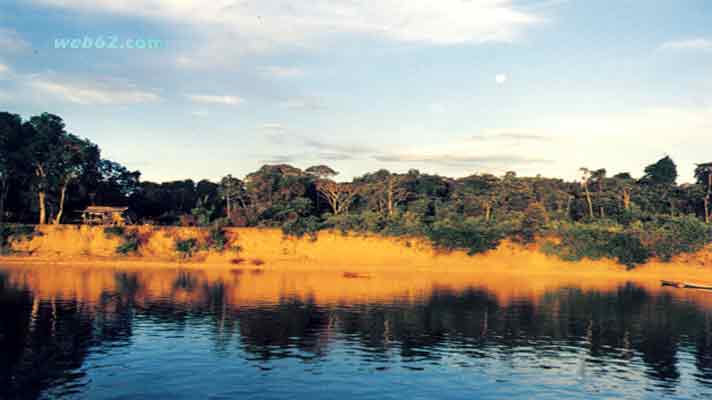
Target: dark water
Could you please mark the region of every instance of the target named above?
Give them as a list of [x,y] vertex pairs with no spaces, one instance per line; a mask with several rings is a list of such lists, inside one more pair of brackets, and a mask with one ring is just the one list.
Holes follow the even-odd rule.
[[410,284],[389,276],[364,281],[335,275],[327,279],[257,271],[234,271],[214,274],[176,270],[153,272],[66,270],[59,273],[49,268],[13,268],[0,268],[0,398],[173,399],[320,399],[627,398],[712,398],[712,321],[707,292],[683,297],[676,291],[619,282],[602,289],[568,286],[531,290],[520,296],[502,288],[501,282],[489,288],[487,282],[467,282],[460,278],[428,283],[428,278]]

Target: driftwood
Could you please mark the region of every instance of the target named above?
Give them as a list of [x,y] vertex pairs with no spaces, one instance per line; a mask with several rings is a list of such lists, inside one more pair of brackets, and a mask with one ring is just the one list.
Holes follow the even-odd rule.
[[697,289],[712,290],[712,285],[705,285],[693,283],[675,281],[661,280],[662,286],[671,286],[676,288]]

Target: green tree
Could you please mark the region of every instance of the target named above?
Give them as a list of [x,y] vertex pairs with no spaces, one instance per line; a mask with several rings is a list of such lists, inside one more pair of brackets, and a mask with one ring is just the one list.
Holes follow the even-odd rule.
[[226,203],[226,213],[228,218],[231,218],[233,214],[233,205],[237,203],[244,209],[247,207],[245,199],[246,193],[244,183],[239,179],[233,177],[233,176],[229,174],[222,178],[219,187],[218,192],[220,196]]
[[0,115],[0,223],[4,222],[6,200],[13,183],[21,183],[27,175],[26,160],[27,157],[25,145],[25,140],[27,136],[28,126],[23,124],[21,117],[19,115],[2,112]]
[[70,134],[65,134],[60,139],[59,144],[59,148],[55,149],[56,153],[52,174],[55,177],[56,183],[59,187],[58,193],[58,210],[53,222],[59,224],[64,213],[67,195],[67,191],[70,185],[83,177],[93,175],[98,166],[100,158],[100,154],[98,146],[89,141]]
[[698,185],[705,187],[703,200],[704,204],[704,216],[706,224],[711,222],[711,216],[710,203],[712,200],[712,162],[697,165],[694,173]]
[[320,179],[331,179],[339,174],[339,173],[328,166],[324,165],[315,165],[317,166],[312,166],[306,169],[305,173],[312,175]]
[[648,184],[671,185],[674,185],[678,176],[677,167],[673,160],[668,156],[666,156],[655,163],[647,166],[644,171],[645,173],[640,182]]

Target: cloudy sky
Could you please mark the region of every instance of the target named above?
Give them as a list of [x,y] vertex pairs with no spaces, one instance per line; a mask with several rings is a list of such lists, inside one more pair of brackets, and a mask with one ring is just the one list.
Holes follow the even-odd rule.
[[[188,177],[216,179],[227,173],[243,175],[266,163],[289,163],[302,168],[323,162],[342,172],[343,179],[381,168],[402,172],[411,168],[453,176],[514,170],[521,175],[576,177],[578,167],[607,168],[610,173],[628,171],[638,177],[644,166],[669,153],[678,163],[683,181],[690,181],[695,162],[712,161],[712,2],[671,0],[651,1],[515,0],[212,0],[23,0],[5,0],[0,15],[0,108],[28,116],[47,111],[63,116],[72,132],[101,144],[105,156],[142,171],[144,179],[161,181]],[[116,42],[125,48],[58,48],[57,40],[87,38]],[[161,40],[161,48],[128,49],[128,42]]]

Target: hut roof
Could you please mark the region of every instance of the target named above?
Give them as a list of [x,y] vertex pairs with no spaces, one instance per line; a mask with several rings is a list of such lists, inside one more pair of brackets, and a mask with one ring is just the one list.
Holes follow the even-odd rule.
[[93,213],[120,213],[125,211],[128,210],[128,207],[122,207],[100,206],[88,206],[84,211],[84,212]]

